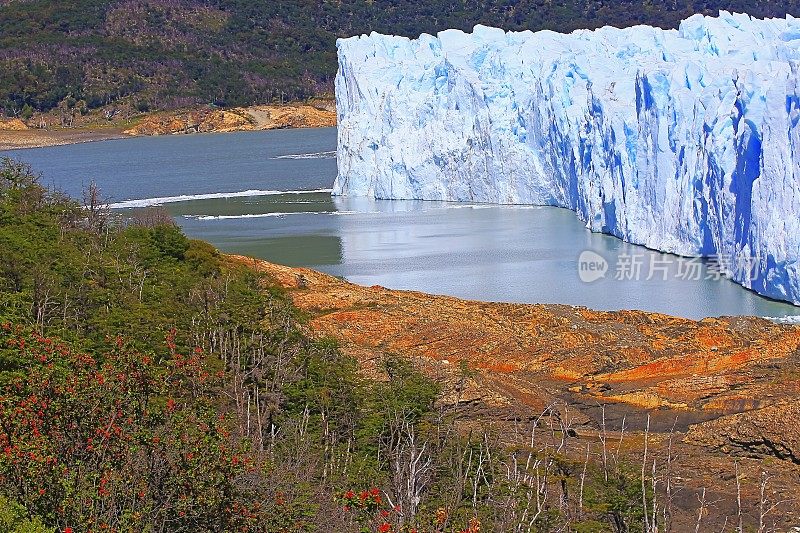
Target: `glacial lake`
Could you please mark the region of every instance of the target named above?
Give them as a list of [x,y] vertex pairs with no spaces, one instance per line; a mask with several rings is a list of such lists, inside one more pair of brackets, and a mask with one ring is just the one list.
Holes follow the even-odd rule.
[[[189,236],[210,241],[222,251],[249,255],[284,264],[311,267],[360,284],[414,290],[480,300],[531,303],[561,303],[608,310],[638,309],[694,318],[723,315],[800,316],[800,307],[765,299],[717,275],[712,265],[662,254],[588,231],[572,212],[556,208],[528,206],[500,206],[411,201],[382,201],[331,197],[328,191],[336,175],[336,129],[323,129],[137,138],[0,153],[30,163],[45,183],[78,198],[88,183],[95,180],[106,198],[122,213],[136,206],[163,204]],[[607,269],[602,277],[587,283],[604,264]]]

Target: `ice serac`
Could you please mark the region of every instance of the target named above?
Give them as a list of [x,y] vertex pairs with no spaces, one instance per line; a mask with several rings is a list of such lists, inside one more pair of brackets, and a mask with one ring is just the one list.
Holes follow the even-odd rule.
[[734,280],[764,295],[800,304],[800,18],[760,20],[724,12],[718,17],[691,16],[675,31],[642,26],[623,29],[605,28],[562,34],[548,31],[514,33],[476,25],[471,35],[454,29],[413,39],[375,34],[338,40],[339,71],[336,82],[338,122],[338,175],[333,194],[392,199],[415,199],[551,205],[573,209],[589,228],[656,249],[687,256],[720,256]]

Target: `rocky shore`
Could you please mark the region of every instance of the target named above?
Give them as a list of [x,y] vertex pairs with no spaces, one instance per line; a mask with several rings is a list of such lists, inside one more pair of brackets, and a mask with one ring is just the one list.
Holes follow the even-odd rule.
[[382,378],[379,361],[390,355],[406,357],[439,382],[445,391],[441,401],[457,407],[463,431],[492,426],[513,445],[523,446],[529,435],[519,435],[519,426],[544,415],[566,425],[577,451],[614,441],[616,450],[629,450],[635,463],[646,433],[653,457],[672,457],[676,485],[680,486],[685,511],[676,516],[675,531],[694,530],[698,494],[705,490],[711,502],[703,523],[722,525],[725,517],[738,513],[735,477],[738,468],[742,496],[758,500],[759,477],[768,470],[770,498],[786,500],[777,519],[780,532],[796,524],[800,509],[796,494],[800,465],[800,328],[751,317],[712,318],[696,321],[637,311],[604,312],[562,305],[527,305],[466,301],[444,296],[355,285],[309,269],[291,268],[243,257],[233,258],[249,264],[289,291],[295,305],[309,314],[308,328],[315,336],[336,338],[343,350],[358,359],[363,372],[377,379]]
[[99,130],[40,130],[36,129],[16,130],[4,130],[0,127],[0,151],[54,146],[58,146],[88,142],[126,138],[121,129],[117,128],[110,128]]
[[146,117],[137,124],[122,133],[128,135],[153,135],[245,131],[257,131],[273,129],[331,127],[336,125],[336,114],[334,104],[327,102],[315,105],[302,104],[281,106],[266,105],[226,110],[209,108],[171,113],[162,113]]
[[193,109],[145,114],[107,120],[96,117],[84,118],[70,127],[52,126],[57,120],[53,117],[37,117],[26,122],[19,119],[0,119],[0,151],[61,145],[138,136],[205,133],[220,133],[240,131],[259,131],[272,129],[332,127],[336,125],[335,103],[331,100],[323,99],[307,103],[295,103],[283,105],[264,105],[227,109],[222,109],[209,106]]

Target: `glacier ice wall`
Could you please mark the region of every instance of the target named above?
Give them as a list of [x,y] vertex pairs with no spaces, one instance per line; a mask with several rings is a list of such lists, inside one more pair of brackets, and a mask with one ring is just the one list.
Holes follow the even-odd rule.
[[800,304],[800,18],[761,20],[721,11],[720,17],[691,16],[676,31],[648,27],[610,28],[562,34],[549,31],[513,33],[477,25],[471,34],[450,30],[413,39],[375,34],[339,40],[336,91],[338,118],[338,174],[333,194],[392,199],[416,199],[552,205],[573,209],[591,230],[604,232],[633,243],[686,256],[718,256],[726,258],[732,279],[764,295]]

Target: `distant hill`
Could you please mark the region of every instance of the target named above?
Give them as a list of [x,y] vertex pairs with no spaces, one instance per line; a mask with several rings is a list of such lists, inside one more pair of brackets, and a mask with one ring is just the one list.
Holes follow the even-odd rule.
[[332,93],[336,67],[335,38],[374,31],[411,36],[452,28],[470,29],[478,23],[513,29],[568,31],[605,25],[626,26],[641,23],[674,28],[680,20],[694,13],[716,14],[720,9],[750,13],[757,17],[800,15],[800,0],[651,0],[647,1],[565,0],[293,0],[0,0],[0,113],[27,118],[35,112],[58,108],[82,112],[122,102],[139,111],[170,109],[211,103],[222,107],[291,100]]

